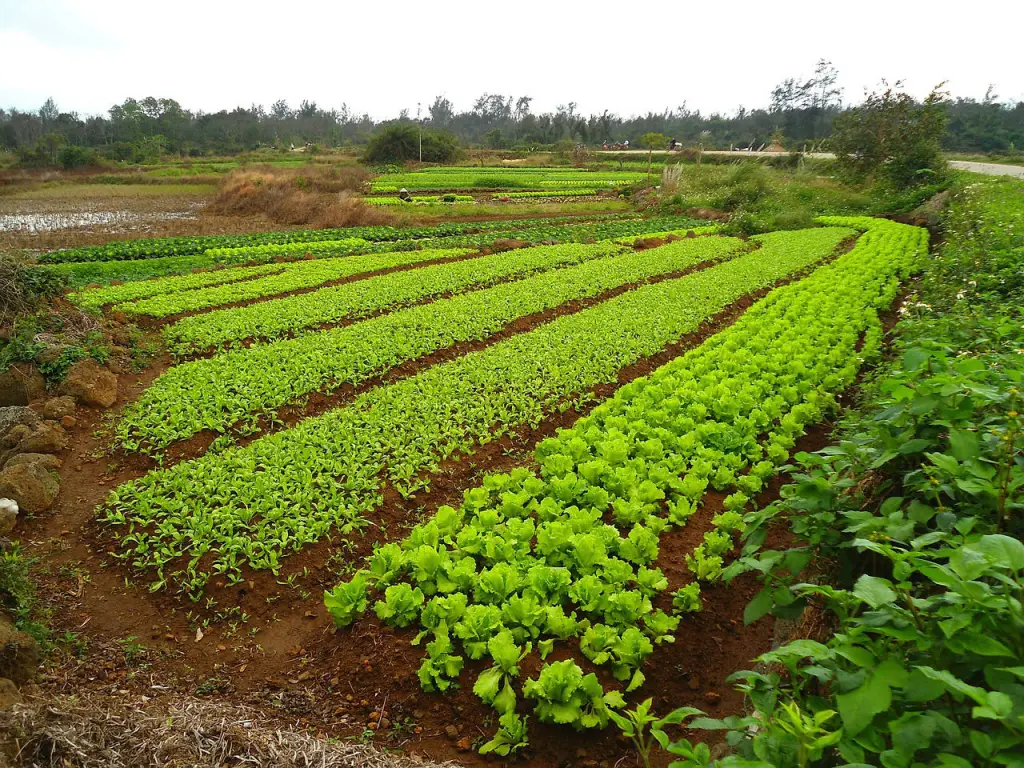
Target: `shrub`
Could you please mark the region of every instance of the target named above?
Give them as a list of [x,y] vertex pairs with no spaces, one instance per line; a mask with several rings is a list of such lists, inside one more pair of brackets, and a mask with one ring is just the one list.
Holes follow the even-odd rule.
[[458,148],[457,139],[450,133],[433,130],[422,130],[414,124],[396,124],[384,127],[371,138],[363,157],[364,162],[371,164],[401,163],[420,159],[420,142],[422,137],[422,158],[423,162],[442,163],[454,161]]
[[67,277],[55,271],[45,268],[29,266],[11,256],[0,255],[0,325],[11,321],[15,315],[32,310],[41,299],[59,295],[67,284]]
[[58,163],[65,169],[70,170],[74,168],[83,167],[89,165],[93,162],[95,155],[94,151],[90,149],[76,145],[69,145],[61,148],[58,153],[57,158]]

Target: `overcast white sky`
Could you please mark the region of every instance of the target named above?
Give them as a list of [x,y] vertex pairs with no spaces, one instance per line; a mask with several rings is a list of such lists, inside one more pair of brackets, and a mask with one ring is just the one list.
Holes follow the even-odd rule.
[[129,96],[174,98],[188,109],[210,111],[286,99],[295,107],[302,99],[386,118],[445,93],[461,111],[483,92],[533,96],[535,113],[575,100],[583,114],[607,108],[624,116],[686,104],[705,113],[767,105],[772,87],[786,77],[810,73],[817,58],[829,58],[839,70],[846,101],[855,101],[881,78],[904,79],[912,92],[922,95],[943,79],[954,94],[981,98],[990,82],[1003,100],[1024,100],[1024,70],[1020,32],[1024,25],[1024,0],[924,1],[892,0],[693,3],[678,2],[608,3],[520,0],[497,3],[480,0],[308,0],[299,3],[220,0],[78,0],[0,0],[0,106],[34,110],[51,95],[63,112],[100,113]]

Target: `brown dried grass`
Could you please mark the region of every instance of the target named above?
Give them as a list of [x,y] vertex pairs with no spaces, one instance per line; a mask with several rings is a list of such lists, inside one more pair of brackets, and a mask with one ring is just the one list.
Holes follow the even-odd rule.
[[93,693],[48,699],[41,697],[0,712],[0,764],[29,768],[160,768],[251,766],[268,768],[455,768],[449,763],[431,763],[412,756],[388,753],[365,744],[330,740],[305,731],[278,727],[248,708],[223,702],[186,698],[163,704],[145,699],[127,702]]
[[301,225],[317,228],[384,225],[393,223],[393,216],[378,207],[365,205],[355,196],[364,190],[369,174],[359,167],[331,165],[327,166],[310,166],[300,169],[282,169],[266,166],[232,171],[221,183],[218,196],[209,206],[210,212],[223,215],[248,216],[260,215],[282,225]]

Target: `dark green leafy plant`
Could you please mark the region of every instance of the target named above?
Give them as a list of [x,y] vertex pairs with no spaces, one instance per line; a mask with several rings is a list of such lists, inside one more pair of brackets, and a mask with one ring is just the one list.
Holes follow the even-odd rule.
[[[759,760],[769,765],[1008,766],[1024,764],[1024,616],[1020,601],[1024,588],[1024,519],[1024,324],[1013,286],[991,278],[1005,263],[998,254],[1020,247],[1024,235],[1010,225],[1024,216],[1023,186],[990,185],[962,192],[954,203],[949,240],[916,295],[904,304],[897,360],[869,388],[863,407],[847,416],[839,444],[814,454],[797,454],[793,484],[784,488],[781,502],[748,516],[743,556],[723,573],[727,582],[745,570],[761,573],[765,585],[744,612],[749,623],[766,614],[795,618],[809,605],[832,613],[838,625],[826,642],[795,640],[759,658],[774,672],[740,672],[736,677],[757,713],[750,717],[694,722],[695,727],[725,729],[741,760]],[[799,543],[785,551],[761,550],[770,524],[787,519]],[[816,579],[800,581],[812,562]],[[720,766],[747,764],[728,758]]]

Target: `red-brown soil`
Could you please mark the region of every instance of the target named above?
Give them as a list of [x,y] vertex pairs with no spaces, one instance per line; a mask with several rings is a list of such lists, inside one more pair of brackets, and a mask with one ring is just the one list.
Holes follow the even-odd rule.
[[[234,588],[214,581],[208,590],[217,603],[213,609],[164,592],[148,593],[146,575],[139,576],[110,556],[115,545],[94,517],[94,509],[115,486],[146,471],[148,462],[109,455],[103,425],[112,415],[83,409],[62,472],[62,490],[53,510],[23,523],[18,533],[28,552],[39,559],[35,570],[56,633],[72,632],[87,640],[80,656],[71,652],[75,644],[67,641],[43,676],[42,688],[71,694],[85,687],[117,697],[145,695],[157,700],[187,692],[257,705],[287,727],[304,727],[338,738],[370,738],[382,745],[472,764],[490,762],[459,747],[484,741],[496,727],[495,717],[470,690],[481,662],[468,662],[461,689],[445,696],[421,693],[416,674],[424,649],[408,645],[414,631],[393,631],[370,615],[336,633],[322,603],[322,590],[336,584],[380,540],[394,540],[442,503],[455,503],[484,473],[529,463],[533,444],[583,415],[572,408],[552,415],[535,429],[524,429],[444,464],[429,489],[406,501],[390,489],[364,532],[345,542],[335,535],[287,559],[281,577],[255,572]],[[773,623],[769,617],[745,628],[742,609],[760,586],[749,574],[726,586],[705,589],[705,610],[682,620],[675,644],[659,646],[644,669],[648,683],[630,699],[654,698],[658,712],[685,705],[699,706],[715,716],[740,712],[744,700],[724,679],[772,646]],[[540,766],[571,764],[609,768],[633,752],[612,730],[581,733],[546,726],[530,719],[530,748],[523,762]],[[712,493],[684,529],[663,535],[659,563],[674,589],[687,580],[682,558],[697,544],[721,504],[721,496]],[[648,373],[734,321],[755,299],[749,296],[679,342],[621,372],[617,383],[598,388],[595,399],[607,397],[623,384]],[[121,403],[131,401],[168,365],[166,360],[142,374],[121,377]],[[824,446],[829,431],[822,425],[799,441],[800,451]],[[764,504],[776,496],[783,479],[777,479],[758,499]],[[535,676],[540,661],[534,655],[523,665],[523,676]],[[311,413],[331,404],[310,402]],[[221,617],[203,629],[203,618]],[[562,648],[554,658],[563,658],[570,649]],[[294,574],[292,586],[280,583]],[[309,415],[297,410],[290,419]]]

